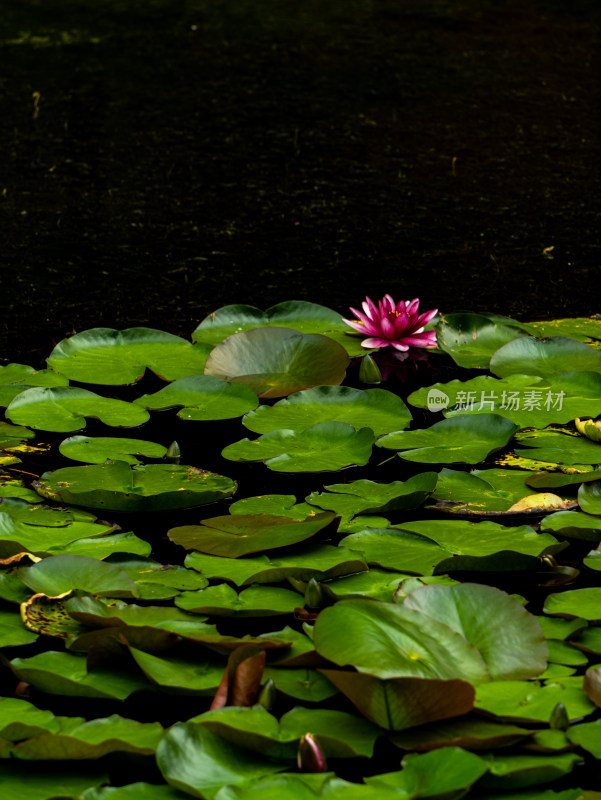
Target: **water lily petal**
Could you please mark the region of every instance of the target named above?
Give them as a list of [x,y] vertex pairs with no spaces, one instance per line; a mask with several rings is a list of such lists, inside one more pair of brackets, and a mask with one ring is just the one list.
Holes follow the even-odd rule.
[[371,337],[366,339],[361,342],[361,346],[367,348],[379,348],[389,346],[394,343],[388,340],[378,337]]
[[388,343],[392,345],[392,347],[400,351],[404,352],[409,350],[409,345],[399,342],[390,342]]

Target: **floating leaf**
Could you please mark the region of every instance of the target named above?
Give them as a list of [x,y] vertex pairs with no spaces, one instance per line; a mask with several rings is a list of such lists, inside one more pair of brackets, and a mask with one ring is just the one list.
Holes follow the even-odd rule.
[[533,431],[520,434],[518,438],[519,444],[526,446],[515,450],[517,455],[544,462],[550,462],[556,464],[580,465],[585,464],[596,464],[601,463],[601,445],[590,441],[584,437],[561,431]]
[[120,511],[151,511],[193,507],[229,497],[236,489],[236,483],[229,478],[189,466],[165,464],[141,465],[132,466],[120,461],[111,463],[81,467],[69,467],[46,473],[33,485],[41,495],[57,501],[90,508]]
[[112,556],[107,560],[126,572],[138,586],[140,599],[164,599],[176,596],[180,591],[200,589],[208,585],[207,579],[195,570],[176,565],[163,564],[146,558],[134,558],[126,556]]
[[264,676],[265,681],[272,680],[277,690],[286,696],[307,703],[320,703],[337,694],[339,690],[320,671],[308,668],[282,668],[278,667],[265,667]]
[[87,789],[96,787],[109,779],[105,772],[88,764],[81,768],[77,768],[72,765],[56,765],[39,764],[32,770],[31,765],[4,761],[2,762],[1,787],[3,800],[54,800],[54,798],[69,798],[69,800],[78,800],[80,793]]
[[295,495],[266,494],[254,497],[244,498],[231,504],[229,508],[230,514],[265,514],[277,516],[284,516],[299,520],[303,520],[315,513],[314,508],[306,503],[296,503],[296,499]]
[[352,465],[365,465],[369,460],[374,439],[372,431],[368,428],[363,428],[358,431],[349,424],[341,422],[323,422],[297,432],[290,430],[278,430],[265,434],[254,440],[244,439],[226,447],[222,452],[222,457],[236,461],[256,461],[263,460],[268,468],[276,472],[333,471]]
[[0,366],[0,406],[8,406],[16,396],[26,389],[37,386],[51,387],[68,385],[69,381],[66,377],[51,370],[36,370],[32,367],[16,363],[11,363],[5,366]]
[[304,333],[317,333],[325,335],[341,344],[351,356],[365,353],[365,349],[361,347],[361,341],[353,336],[349,336],[350,331],[340,314],[326,307],[305,301],[287,301],[272,307],[264,312],[254,307],[246,305],[231,305],[221,308],[204,319],[193,332],[192,337],[195,341],[216,345],[228,337],[241,332],[263,327],[285,327]]
[[150,418],[146,410],[125,401],[104,397],[84,389],[73,387],[57,387],[55,388],[31,388],[17,395],[6,410],[6,416],[14,422],[21,425],[27,425],[40,430],[60,432],[75,431],[86,427],[86,417],[98,419],[109,426],[128,427],[141,425]]
[[148,368],[164,379],[170,381],[190,375],[201,374],[210,348],[202,345],[193,345],[184,339],[162,331],[140,327],[119,331],[107,328],[96,328],[85,331],[63,340],[55,347],[47,361],[49,367],[73,380],[96,384],[116,385],[133,383],[140,379]]
[[496,588],[472,583],[466,583],[455,586],[426,586],[411,593],[402,606],[406,609],[412,609],[446,625],[477,647],[487,666],[492,680],[526,680],[538,676],[546,667],[548,651],[544,635],[535,617],[527,611],[518,601]]
[[307,580],[313,577],[320,579],[331,578],[354,573],[367,569],[367,565],[360,554],[339,546],[319,545],[280,556],[269,557],[264,554],[250,558],[232,559],[193,552],[186,557],[185,565],[202,572],[207,578],[217,578],[230,581],[239,587],[254,583],[277,583],[289,577]]
[[515,725],[503,724],[475,717],[431,724],[410,731],[397,733],[390,737],[390,741],[401,749],[420,752],[446,747],[459,747],[469,751],[479,751],[499,748],[513,745],[528,737],[531,732]]
[[335,517],[334,512],[326,511],[303,520],[294,520],[287,517],[274,516],[267,514],[242,514],[221,516],[202,520],[200,525],[190,525],[173,528],[168,531],[168,536],[171,541],[187,549],[224,557],[235,558],[256,552],[288,546],[310,538],[328,525]]
[[562,685],[561,681],[542,686],[538,683],[518,681],[498,681],[477,686],[475,708],[506,720],[547,723],[553,710],[561,702],[565,707],[570,720],[578,719],[591,713],[595,708],[580,688]]
[[573,754],[555,754],[549,755],[527,754],[489,754],[485,756],[490,768],[489,774],[484,776],[479,784],[483,787],[492,788],[519,788],[531,786],[538,787],[542,784],[558,779],[571,772],[580,760],[580,756]]
[[130,646],[129,650],[135,661],[148,679],[157,686],[171,693],[189,696],[212,696],[219,685],[223,671],[223,662],[208,658],[196,658],[192,660],[176,657],[178,656],[161,657]]
[[11,450],[17,448],[28,440],[35,437],[35,433],[27,428],[19,425],[12,425],[6,422],[0,421],[0,449],[4,449]]
[[483,460],[489,453],[506,446],[518,426],[497,414],[463,415],[443,420],[426,429],[392,433],[377,439],[377,445],[389,449],[405,450],[400,456],[406,460],[424,463],[447,463],[462,462],[475,464]]
[[520,427],[544,428],[552,423],[566,423],[579,416],[594,416],[601,412],[601,374],[590,372],[568,372],[545,378],[530,375],[511,375],[501,379],[482,375],[466,381],[454,380],[447,383],[439,383],[418,390],[408,397],[408,401],[415,406],[443,411],[445,417],[468,414],[497,413],[509,419]]
[[419,575],[431,575],[436,565],[451,555],[451,551],[445,549],[430,539],[422,535],[404,531],[392,531],[373,528],[366,528],[362,531],[345,537],[339,545],[362,553],[368,563],[399,572],[412,573]]
[[16,611],[0,609],[0,639],[3,647],[17,646],[32,643],[37,637],[37,633],[25,627],[20,615]]
[[588,514],[593,515],[601,516],[601,480],[591,482],[583,483],[578,490],[578,501],[582,511]]
[[145,440],[111,437],[96,437],[74,436],[62,441],[59,447],[61,454],[73,460],[91,464],[103,464],[106,460],[123,461],[131,465],[141,463],[135,456],[140,455],[155,459],[162,458],[166,453],[166,449],[163,445]]
[[590,346],[566,337],[553,336],[544,340],[528,337],[514,339],[496,351],[490,361],[490,370],[499,377],[518,374],[546,377],[569,371],[588,372],[601,372],[601,353]]
[[234,746],[215,735],[202,726],[191,723],[173,725],[157,749],[157,762],[163,776],[172,786],[196,797],[212,797],[222,786],[254,781],[263,776],[282,771],[285,767],[284,763],[271,761],[254,753]]
[[433,472],[425,472],[414,476],[404,482],[396,481],[384,485],[368,480],[353,481],[349,483],[324,486],[327,492],[313,493],[307,497],[307,502],[320,508],[329,509],[347,518],[359,514],[365,515],[410,509],[419,506],[436,486],[437,474]]
[[411,413],[401,398],[388,391],[381,389],[360,390],[345,386],[317,386],[294,394],[272,406],[262,405],[244,416],[243,423],[250,430],[259,433],[265,433],[281,429],[300,431],[321,422],[347,422],[357,429],[368,426],[377,435],[399,430],[407,427],[411,421]]
[[393,787],[405,790],[409,795],[418,787],[419,794],[423,797],[450,797],[461,796],[487,772],[490,766],[483,759],[458,747],[449,747],[445,749],[420,755],[410,754],[403,758],[401,771],[386,773],[366,778],[366,783],[376,787],[381,786],[384,792]]
[[470,368],[488,368],[491,356],[503,345],[523,335],[522,325],[516,321],[498,318],[493,315],[482,315],[469,313],[442,314],[437,327],[437,344],[440,349],[449,354],[459,366]]
[[285,327],[273,327],[256,329],[232,335],[214,348],[207,359],[204,373],[224,379],[249,385],[261,398],[271,398],[287,396],[293,392],[319,385],[339,385],[345,377],[349,359],[345,349],[333,340],[319,334],[304,334]]
[[193,420],[218,420],[234,418],[252,411],[258,404],[257,394],[251,388],[243,383],[232,383],[210,375],[192,375],[175,381],[152,395],[145,394],[133,402],[146,408],[153,410],[184,406],[176,415],[182,419]]
[[530,333],[540,338],[549,337],[555,335],[559,335],[569,337],[584,342],[601,339],[601,323],[599,319],[594,317],[588,318],[576,318],[540,321],[528,323],[521,323],[521,326]]
[[459,679],[447,680],[406,677],[383,680],[371,675],[354,672],[323,669],[319,671],[329,679],[357,708],[370,721],[388,730],[398,731],[426,723],[450,718],[468,713],[472,709],[474,700],[474,688],[467,682]]
[[542,520],[541,525],[541,531],[550,531],[568,539],[574,539],[593,542],[601,542],[601,519],[586,513],[574,511],[561,511],[553,514]]
[[584,588],[550,594],[545,601],[543,609],[546,614],[553,614],[571,617],[576,617],[594,621],[601,621],[601,588]]
[[48,651],[29,658],[16,658],[11,661],[11,668],[18,679],[24,681],[49,694],[95,698],[123,700],[135,691],[150,688],[150,684],[141,676],[122,669],[98,668],[88,673],[85,657],[65,652]]
[[184,592],[177,597],[175,602],[178,607],[194,613],[224,616],[255,617],[265,617],[293,613],[295,608],[302,604],[302,600],[297,593],[286,589],[264,586],[251,586],[238,594],[226,584],[222,584],[193,592]]
[[186,796],[172,787],[165,784],[154,784],[139,782],[123,786],[118,787],[110,786],[106,786],[99,788],[87,789],[81,796],[81,800],[141,800],[142,797],[145,800],[182,800]]
[[570,741],[592,754],[596,759],[601,759],[601,719],[596,721],[572,726],[567,732],[567,736]]
[[134,597],[138,595],[137,586],[125,572],[112,564],[83,556],[69,555],[58,555],[42,560],[30,567],[21,567],[18,571],[19,579],[33,591],[54,597],[76,589],[94,594],[117,597]]

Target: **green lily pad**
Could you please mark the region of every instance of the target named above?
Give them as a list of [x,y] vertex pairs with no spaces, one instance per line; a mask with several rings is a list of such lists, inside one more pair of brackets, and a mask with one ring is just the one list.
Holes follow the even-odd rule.
[[326,579],[359,572],[366,570],[367,566],[360,553],[338,546],[322,544],[312,547],[299,549],[295,552],[280,556],[276,554],[270,558],[264,554],[257,556],[234,559],[202,554],[195,552],[189,554],[185,560],[185,565],[202,573],[208,578],[216,578],[229,581],[238,586],[244,586],[254,583],[277,583],[289,577],[307,580],[313,577],[317,579]]
[[0,449],[4,449],[11,450],[18,447],[26,442],[26,441],[35,437],[35,433],[26,427],[15,425],[0,421]]
[[476,522],[453,519],[421,520],[401,524],[381,532],[383,537],[399,530],[428,538],[453,555],[437,563],[436,572],[465,569],[510,571],[516,569],[529,569],[538,565],[538,558],[543,554],[556,554],[566,548],[567,544],[558,542],[551,534],[539,534],[528,525],[509,527],[487,520]]
[[601,339],[601,321],[593,317],[588,318],[574,318],[553,320],[539,321],[521,324],[524,329],[538,338],[543,338],[556,335],[568,337],[583,342]]
[[301,597],[295,592],[285,589],[266,586],[252,586],[238,593],[225,583],[193,592],[184,592],[177,597],[175,602],[178,607],[190,612],[220,616],[261,617],[273,616],[293,613],[296,607],[301,606],[303,602]]
[[376,443],[380,447],[406,451],[399,455],[402,459],[424,463],[449,463],[462,462],[474,464],[484,460],[489,453],[505,447],[518,427],[509,420],[497,414],[464,415],[443,420],[426,429],[391,433],[379,438]]
[[147,367],[160,377],[169,381],[188,376],[202,373],[210,348],[205,345],[193,345],[184,339],[162,331],[140,327],[119,331],[107,328],[95,328],[77,334],[60,342],[54,349],[47,360],[48,366],[72,380],[95,384],[118,385],[133,383],[140,379]]
[[150,755],[154,753],[164,733],[162,726],[157,723],[141,723],[115,715],[108,717],[87,721],[63,734],[59,731],[40,734],[15,746],[12,751],[13,757],[30,760],[67,760],[96,759],[113,752],[124,752]]
[[584,588],[550,594],[545,601],[543,611],[547,614],[582,618],[591,621],[601,620],[601,588]]
[[6,416],[12,421],[20,425],[27,425],[39,430],[62,432],[75,431],[86,427],[86,417],[98,419],[107,425],[115,427],[128,427],[141,425],[150,418],[146,410],[125,401],[103,397],[88,390],[74,387],[57,387],[55,388],[31,388],[17,395],[6,410]]
[[155,393],[137,398],[134,403],[153,410],[184,406],[177,414],[180,419],[195,420],[217,420],[235,418],[252,411],[258,404],[257,394],[250,387],[240,383],[232,383],[210,375],[192,375],[175,381]]
[[114,554],[128,554],[142,556],[149,556],[153,547],[149,543],[130,532],[119,534],[114,533],[106,536],[79,539],[61,547],[50,550],[50,555],[61,554],[66,554],[84,556],[97,559],[105,559]]
[[595,416],[601,412],[601,375],[593,372],[568,372],[547,378],[518,374],[499,379],[489,376],[479,376],[467,381],[454,380],[448,383],[439,383],[417,390],[408,399],[412,405],[433,410],[443,410],[445,417],[467,414],[498,413],[521,427],[544,428],[553,423],[565,423],[581,416]]
[[410,594],[403,603],[403,609],[412,609],[446,625],[476,647],[486,663],[492,680],[498,681],[513,680],[527,680],[537,676],[546,668],[548,651],[544,635],[535,617],[526,610],[518,601],[496,588],[473,583],[465,583],[451,587],[431,585],[418,589]]
[[213,696],[221,680],[225,666],[224,662],[208,658],[201,659],[197,657],[193,660],[186,659],[175,656],[161,657],[130,646],[129,650],[135,661],[146,677],[154,684],[160,688],[171,693],[192,696]]
[[138,593],[137,586],[125,572],[112,564],[92,558],[73,555],[57,555],[42,560],[30,567],[21,567],[18,571],[19,579],[34,592],[54,597],[76,589],[94,594],[115,597],[136,597]]
[[64,605],[65,609],[71,618],[91,627],[145,626],[169,629],[170,622],[194,622],[194,618],[176,608],[161,606],[141,606],[116,600],[102,600],[98,597],[87,597],[73,597],[65,601]]
[[[451,679],[460,678],[476,684],[490,680],[490,674],[485,662],[477,647],[447,625],[411,608],[370,600],[344,600],[321,611],[315,624],[313,638],[317,653],[341,666],[352,665],[360,672],[381,678],[409,677]],[[359,647],[358,642],[370,641],[369,649]],[[437,587],[425,587],[422,591]]]
[[500,723],[475,717],[428,724],[410,731],[396,733],[390,737],[390,741],[401,749],[420,752],[449,747],[460,747],[465,750],[472,751],[480,751],[510,746],[525,739],[530,735],[531,731],[514,725]]
[[367,571],[326,581],[320,584],[341,599],[348,597],[362,597],[391,602],[398,586],[404,579],[402,575],[393,575],[389,572],[381,569],[371,568]]
[[436,327],[438,347],[444,352],[448,353],[459,366],[470,368],[488,368],[491,356],[501,347],[514,339],[524,335],[521,323],[514,320],[508,320],[490,315],[484,315],[469,313],[442,314]]
[[490,371],[500,377],[518,374],[546,377],[569,371],[588,372],[601,372],[601,352],[587,345],[569,338],[560,336],[553,336],[544,340],[528,337],[513,339],[495,352],[490,361]]
[[56,765],[36,764],[36,769],[32,770],[31,765],[3,761],[0,777],[0,784],[3,800],[53,800],[57,798],[73,800],[78,800],[82,791],[93,788],[108,780],[108,776],[103,770],[87,765],[82,768],[76,768],[72,765]]
[[588,663],[588,657],[566,642],[549,639],[547,641],[549,652],[549,662],[569,666],[581,666]]
[[113,786],[107,786],[89,789],[81,794],[81,800],[185,800],[189,795],[181,793],[179,790],[165,784],[153,784],[141,782],[138,782],[124,786],[115,787]]
[[205,374],[248,385],[262,398],[273,398],[287,396],[293,392],[319,385],[339,385],[344,378],[350,360],[343,346],[322,335],[300,333],[289,328],[272,327],[255,329],[230,336],[211,351],[205,366]]
[[568,619],[546,616],[537,616],[537,620],[542,629],[544,634],[547,639],[555,639],[562,640],[566,639],[572,634],[587,628],[588,622],[585,620],[577,618],[573,619]]
[[167,534],[170,540],[188,550],[195,550],[208,554],[232,558],[236,558],[256,552],[284,547],[309,539],[332,522],[336,515],[330,511],[325,511],[303,520],[294,520],[287,517],[274,516],[267,514],[246,514],[228,515],[202,520],[200,525],[189,525],[170,529]]
[[71,459],[89,464],[103,464],[106,460],[123,461],[131,465],[140,463],[135,455],[140,455],[155,459],[163,458],[167,451],[163,445],[145,440],[111,437],[95,437],[75,436],[64,440],[59,447],[61,454]]
[[66,377],[51,370],[36,370],[32,367],[23,364],[11,363],[4,367],[0,366],[0,406],[8,406],[15,397],[26,389],[37,386],[55,387],[68,385],[69,381]]
[[272,680],[277,690],[289,698],[312,704],[321,703],[338,693],[338,689],[319,671],[309,668],[293,668],[274,666],[269,666],[264,669],[263,677],[264,681]]
[[120,461],[112,463],[79,467],[69,467],[46,473],[34,485],[37,491],[44,497],[78,506],[119,511],[145,511],[168,510],[191,507],[227,498],[235,492],[237,484],[229,478],[189,466],[165,464],[141,465],[132,466]]
[[371,528],[366,528],[361,532],[347,536],[340,542],[340,546],[357,551],[362,554],[369,564],[400,572],[421,575],[431,575],[436,565],[450,556],[451,552],[425,536],[405,531]]
[[590,702],[581,688],[561,684],[565,679],[542,686],[538,683],[518,681],[501,681],[483,684],[477,687],[475,708],[506,720],[530,722],[534,721],[546,723],[557,704],[562,703],[565,707],[570,721],[591,714],[595,706]]
[[322,508],[331,510],[346,518],[356,515],[384,514],[391,511],[405,510],[417,507],[424,501],[436,486],[437,474],[433,472],[425,472],[414,476],[404,482],[396,481],[386,484],[382,484],[367,480],[353,481],[347,484],[336,484],[323,487],[328,491],[321,493],[314,492],[307,497],[307,503]]
[[468,713],[473,708],[475,689],[466,681],[457,679],[447,680],[406,677],[383,680],[368,674],[327,669],[323,669],[319,671],[350,700],[362,715],[372,722],[387,730],[398,731],[427,723],[451,718]]
[[[466,472],[443,468],[438,475],[437,486],[426,507],[457,514],[485,516],[528,513],[513,506],[524,498],[530,498],[533,505],[529,510],[532,514],[548,511],[548,493],[532,493],[532,489],[526,484],[526,479],[532,474],[524,470],[511,470],[499,468]],[[575,501],[561,494],[553,503],[563,508],[567,505],[575,505]]]
[[597,759],[601,759],[601,720],[596,720],[593,722],[584,723],[570,727],[566,733],[569,740],[590,753]]
[[577,754],[555,754],[550,755],[526,754],[519,754],[488,754],[484,757],[489,763],[489,773],[483,777],[480,783],[482,787],[501,789],[506,788],[521,788],[531,786],[536,786],[556,780],[570,773],[581,759]]
[[601,520],[596,517],[586,513],[574,511],[561,511],[553,514],[542,520],[541,525],[541,531],[549,531],[566,538],[594,542],[601,542]]
[[526,446],[515,450],[517,455],[543,462],[550,462],[554,464],[565,464],[569,465],[592,464],[601,464],[601,445],[593,442],[582,436],[562,431],[552,431],[535,431],[519,434],[518,439],[518,444]]
[[370,459],[374,437],[370,428],[363,428],[358,431],[349,424],[341,422],[323,422],[297,432],[290,430],[278,430],[265,434],[254,440],[244,439],[226,447],[221,453],[224,458],[236,461],[263,461],[268,468],[276,472],[334,471],[353,465],[365,465]]
[[51,694],[93,698],[123,700],[135,691],[152,688],[150,684],[141,676],[122,669],[111,669],[100,667],[88,672],[85,657],[66,652],[47,651],[29,658],[15,658],[10,663],[11,669],[18,679],[32,685],[41,691]]
[[121,556],[112,556],[106,561],[117,566],[128,574],[138,587],[140,594],[140,599],[149,600],[167,599],[175,596],[184,590],[194,590],[203,588],[208,585],[208,580],[197,571],[177,565],[165,565],[147,558],[138,558],[120,555]]
[[304,520],[309,516],[315,514],[315,509],[306,503],[297,503],[295,495],[266,494],[259,496],[246,498],[236,501],[230,505],[229,510],[230,514],[266,514],[276,516],[284,516],[299,520]]
[[578,502],[583,512],[590,515],[601,516],[601,481],[596,481],[583,483],[578,490]]
[[157,762],[159,769],[169,784],[195,797],[212,798],[223,785],[234,785],[256,780],[260,777],[281,771],[286,767],[284,763],[271,761],[252,752],[232,745],[214,734],[202,726],[191,723],[173,725],[157,749]]
[[587,555],[583,560],[583,564],[589,568],[597,571],[601,571],[601,550],[598,546],[596,549],[590,551]]
[[[49,732],[58,733],[61,729],[61,717],[55,717],[51,711],[36,708],[33,704],[25,700],[13,697],[0,697],[0,738],[6,741],[16,742]],[[84,718],[73,718],[76,725],[84,722]]]
[[[33,632],[25,627],[20,615],[16,611],[0,609],[0,639],[3,647],[16,646],[32,643],[37,637],[37,633]],[[3,738],[0,731],[0,739]]]
[[[23,482],[17,479],[11,478],[3,474],[0,478],[0,498],[14,498],[22,500],[28,503],[38,503],[39,497],[35,491],[26,487]],[[0,426],[0,431],[3,429]]]
[[408,427],[412,417],[410,412],[400,397],[382,389],[361,390],[346,386],[317,386],[294,394],[272,406],[262,405],[244,416],[243,423],[249,430],[262,434],[281,429],[301,431],[319,422],[347,422],[357,429],[369,426],[377,436]]
[[350,356],[364,354],[365,350],[355,336],[349,336],[349,328],[344,322],[341,315],[327,307],[304,301],[287,301],[272,307],[264,312],[254,307],[246,305],[231,305],[224,307],[209,315],[199,324],[192,335],[194,341],[217,345],[226,338],[235,334],[257,328],[272,327],[285,327],[304,333],[318,333],[335,340],[345,348]]
[[410,797],[416,789],[422,797],[460,797],[488,771],[489,767],[485,760],[458,747],[449,747],[444,749],[423,754],[409,754],[403,758],[401,771],[382,774],[366,778],[366,783],[376,787],[381,786],[384,792],[393,787],[405,790]]

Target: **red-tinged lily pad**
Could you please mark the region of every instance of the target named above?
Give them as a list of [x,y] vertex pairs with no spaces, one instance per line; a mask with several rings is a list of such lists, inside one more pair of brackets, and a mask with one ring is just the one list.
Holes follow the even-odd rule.
[[139,327],[120,331],[107,328],[96,328],[84,331],[62,341],[56,346],[47,360],[49,367],[72,380],[95,384],[117,385],[133,383],[140,379],[147,367],[160,377],[169,381],[203,372],[206,358],[210,348],[205,345],[195,345],[175,335],[154,329]]
[[472,710],[475,695],[474,688],[466,681],[456,679],[452,680],[430,679],[407,677],[383,680],[368,674],[327,669],[319,671],[342,692],[356,707],[360,713],[372,722],[387,730],[398,731],[427,723],[463,715]]
[[284,397],[294,392],[320,385],[339,385],[345,377],[349,359],[345,349],[333,340],[319,334],[303,334],[289,328],[273,327],[255,329],[230,336],[214,348],[207,359],[204,372],[222,379],[247,384],[262,398]]
[[118,511],[146,511],[169,510],[192,507],[227,498],[235,492],[237,484],[229,478],[190,466],[166,464],[138,465],[131,466],[121,461],[82,467],[69,467],[45,473],[34,484],[36,490],[43,496],[56,501],[89,508]]
[[328,525],[336,517],[332,511],[325,511],[303,520],[294,520],[287,517],[275,516],[267,514],[241,514],[221,516],[202,520],[200,525],[191,525],[173,528],[167,532],[170,540],[188,550],[196,550],[203,553],[232,558],[236,558],[256,552],[284,547],[301,542],[313,536]]

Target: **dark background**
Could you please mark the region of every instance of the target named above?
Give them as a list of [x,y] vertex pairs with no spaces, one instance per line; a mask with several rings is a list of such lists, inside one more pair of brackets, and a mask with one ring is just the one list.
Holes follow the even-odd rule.
[[206,314],[225,304],[242,302],[264,307],[286,299],[309,299],[345,312],[365,296],[392,293],[398,300],[419,296],[425,308],[490,310],[528,320],[599,313],[600,116],[599,28],[601,5],[595,0],[6,0],[1,5],[0,144],[1,356],[38,365],[61,337],[90,327],[147,325],[187,336]]

